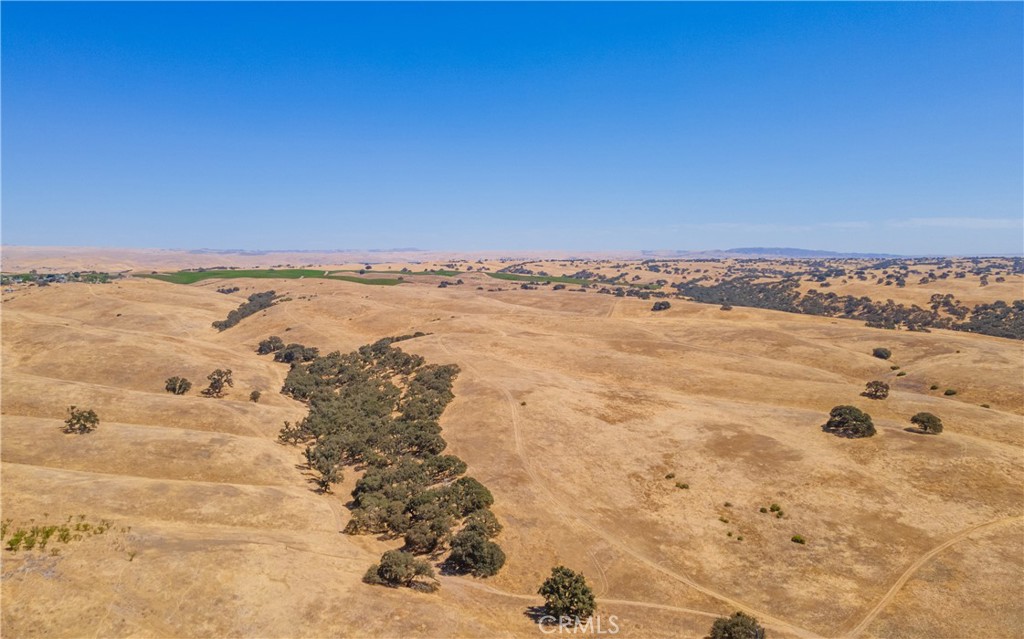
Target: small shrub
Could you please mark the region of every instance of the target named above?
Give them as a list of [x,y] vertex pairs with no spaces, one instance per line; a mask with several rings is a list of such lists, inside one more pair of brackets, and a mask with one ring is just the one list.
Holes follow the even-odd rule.
[[936,384],[934,384],[930,386],[930,390],[938,390],[939,388],[940,387]]
[[733,535],[732,531],[728,531],[727,534],[728,537],[732,537]]
[[776,512],[776,518],[780,518],[779,519],[783,518],[784,514],[785,513],[781,510],[780,510]]
[[777,503],[773,503],[770,507],[770,511],[773,512],[778,512],[781,510],[781,506]]
[[901,371],[896,374],[897,378],[898,377],[906,376],[908,374],[904,371]]
[[890,365],[890,370],[891,370],[895,371],[900,369],[900,366],[896,365],[892,365],[891,367]]
[[957,391],[954,389],[947,389],[943,392],[945,396],[952,396],[957,394]]
[[792,536],[791,541],[795,543],[800,544],[802,545],[806,543],[806,542],[805,538],[801,535],[797,534]]
[[981,404],[980,407],[988,409],[992,407],[990,405],[986,403],[987,404]]
[[251,402],[258,403],[261,396],[261,392],[258,390],[253,390],[250,394],[249,398]]
[[668,480],[674,479],[676,475],[675,474],[674,472],[671,472],[665,475],[665,479],[670,479]]
[[768,508],[765,507],[761,507],[759,510],[760,513],[769,513]]
[[92,410],[79,409],[73,405],[68,407],[68,417],[65,421],[63,432],[71,434],[85,434],[93,431],[99,426],[99,419],[96,413]]
[[891,356],[891,352],[888,348],[877,347],[873,349],[872,354],[874,357],[885,360],[889,359]]
[[730,502],[726,501],[724,504],[724,507],[730,508],[734,505]]
[[660,311],[669,309],[672,305],[666,301],[660,301],[653,304],[651,311]]
[[688,483],[680,482],[676,482],[676,487],[680,489],[689,489],[689,485]]
[[723,523],[729,523],[729,521],[727,518],[723,517],[719,517],[719,521]]
[[187,379],[182,377],[174,376],[167,379],[165,383],[165,390],[176,395],[182,395],[188,392],[192,388],[192,383]]
[[736,537],[737,541],[743,541],[744,539],[745,538],[741,535]]

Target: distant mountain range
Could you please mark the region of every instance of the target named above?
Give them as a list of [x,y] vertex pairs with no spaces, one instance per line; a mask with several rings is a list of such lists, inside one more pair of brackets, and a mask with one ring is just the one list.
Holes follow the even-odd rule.
[[765,256],[780,257],[803,258],[825,257],[834,258],[896,258],[904,256],[894,254],[874,253],[850,253],[794,248],[764,247],[731,248],[721,252],[736,255]]
[[879,253],[849,253],[820,250],[780,247],[743,247],[729,249],[696,251],[672,250],[662,251],[656,250],[642,251],[644,256],[651,257],[708,258],[745,257],[796,258],[857,258],[880,259],[907,257],[902,255]]

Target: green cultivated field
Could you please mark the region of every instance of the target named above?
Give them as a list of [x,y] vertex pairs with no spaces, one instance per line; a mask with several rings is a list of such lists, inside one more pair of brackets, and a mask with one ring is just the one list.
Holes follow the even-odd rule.
[[[464,272],[440,269],[434,270],[412,271],[377,270],[372,270],[373,273],[400,275],[429,275],[451,277],[464,274]],[[344,269],[337,271],[332,271],[332,273],[345,272],[359,272],[359,270],[353,269]],[[364,272],[369,273],[372,271],[367,269]]]
[[384,278],[365,278],[341,275],[325,275],[327,271],[320,269],[258,269],[252,270],[232,269],[228,270],[182,271],[172,273],[138,275],[140,276],[178,284],[191,284],[208,279],[223,279],[246,278],[269,279],[294,279],[305,278],[338,280],[370,285],[377,285],[390,286],[402,283],[400,279]]

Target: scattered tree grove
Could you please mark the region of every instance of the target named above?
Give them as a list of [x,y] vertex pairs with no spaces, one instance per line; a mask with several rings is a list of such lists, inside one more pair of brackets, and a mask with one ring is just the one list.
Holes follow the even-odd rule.
[[[391,346],[424,333],[383,339],[344,355],[337,351],[324,355],[298,344],[294,350],[312,355],[294,357],[281,393],[308,404],[309,414],[297,424],[286,423],[279,436],[282,442],[303,446],[308,467],[315,473],[314,484],[324,493],[341,480],[346,465],[365,469],[352,492],[352,516],[344,531],[348,534],[372,534],[404,539],[403,551],[411,556],[421,554],[436,556],[451,551],[444,563],[445,570],[482,577],[496,574],[505,562],[505,554],[492,540],[502,527],[489,509],[494,500],[489,490],[477,480],[464,474],[468,468],[461,458],[443,453],[447,447],[438,420],[450,401],[458,367],[427,364],[424,359]],[[395,585],[378,571],[384,581],[367,581]],[[275,352],[280,355],[294,345]],[[379,568],[385,572],[383,559]]]
[[236,309],[231,311],[225,320],[216,321],[212,323],[213,327],[218,329],[218,331],[223,331],[237,324],[243,319],[260,311],[270,307],[278,297],[274,290],[251,294],[245,302]]
[[[1013,339],[1024,339],[1024,300],[1015,300],[1010,303],[1001,300],[988,304],[979,304],[972,309],[962,306],[953,306],[940,299],[929,308],[923,308],[915,304],[907,306],[889,299],[883,302],[873,300],[869,297],[840,296],[833,292],[824,293],[813,289],[804,294],[800,292],[800,278],[791,274],[780,273],[785,279],[778,281],[762,282],[764,272],[743,275],[705,285],[712,278],[707,275],[670,285],[681,295],[702,303],[725,304],[823,316],[863,320],[869,327],[891,329],[902,328],[913,331],[927,331],[932,328],[940,328],[973,332]],[[947,315],[940,314],[939,309],[946,310]]]

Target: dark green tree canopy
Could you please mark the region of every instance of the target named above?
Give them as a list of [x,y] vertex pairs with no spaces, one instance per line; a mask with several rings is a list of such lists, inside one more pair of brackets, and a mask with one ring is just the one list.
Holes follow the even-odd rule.
[[278,351],[285,347],[283,340],[279,337],[275,335],[263,340],[258,344],[257,353],[261,355],[269,354]]
[[398,550],[392,550],[384,553],[379,564],[372,566],[364,576],[364,582],[395,587],[403,586],[430,591],[437,589],[434,570],[426,561],[417,559],[411,554]]
[[[307,466],[315,473],[312,480],[321,492],[329,492],[346,465],[365,468],[352,493],[352,516],[344,531],[348,534],[378,534],[390,539],[404,537],[406,554],[428,553],[437,557],[451,546],[450,569],[479,576],[490,576],[504,565],[505,555],[491,539],[502,528],[488,508],[495,501],[489,490],[474,478],[465,476],[467,464],[456,456],[442,454],[446,446],[438,419],[453,398],[452,386],[460,370],[455,366],[428,365],[421,356],[409,354],[391,346],[396,342],[423,336],[419,333],[385,338],[346,354],[335,351],[324,355],[297,344],[275,351],[275,357],[295,353],[282,393],[308,405],[308,415],[296,424],[286,422],[280,432],[281,441],[305,446]],[[377,567],[366,576],[377,581]]]
[[940,418],[931,413],[925,412],[920,412],[911,417],[911,422],[920,428],[923,432],[937,434],[943,432],[943,425]]
[[211,324],[221,332],[237,324],[244,318],[270,307],[278,297],[274,290],[251,294],[245,303],[241,304],[237,309],[230,311],[226,319],[214,322]]
[[872,399],[884,399],[888,397],[890,389],[889,385],[883,381],[877,380],[867,382],[866,388],[862,395]]
[[215,369],[207,378],[210,382],[208,387],[202,391],[202,395],[209,397],[215,397],[219,398],[223,395],[225,387],[233,387],[232,369]]
[[498,535],[501,531],[503,527],[498,521],[495,515],[488,509],[479,509],[472,512],[466,517],[464,530],[476,532],[486,538],[492,538]]
[[505,563],[505,554],[498,545],[490,541],[477,530],[467,528],[456,535],[452,543],[452,550],[446,565],[455,572],[470,573],[478,577],[487,577],[496,574]]
[[756,619],[742,612],[736,612],[731,617],[716,619],[712,626],[710,633],[706,639],[765,639],[765,629],[759,625]]
[[872,437],[876,432],[870,415],[853,406],[845,405],[833,407],[828,422],[823,426],[823,430],[842,437],[853,438]]
[[874,357],[882,359],[887,361],[891,356],[891,350],[886,348],[878,347],[873,349],[872,353]]
[[565,617],[573,619],[587,619],[592,615],[596,607],[595,598],[583,575],[563,566],[553,568],[551,576],[542,584],[538,592],[545,600],[545,606],[549,614],[558,618]]

